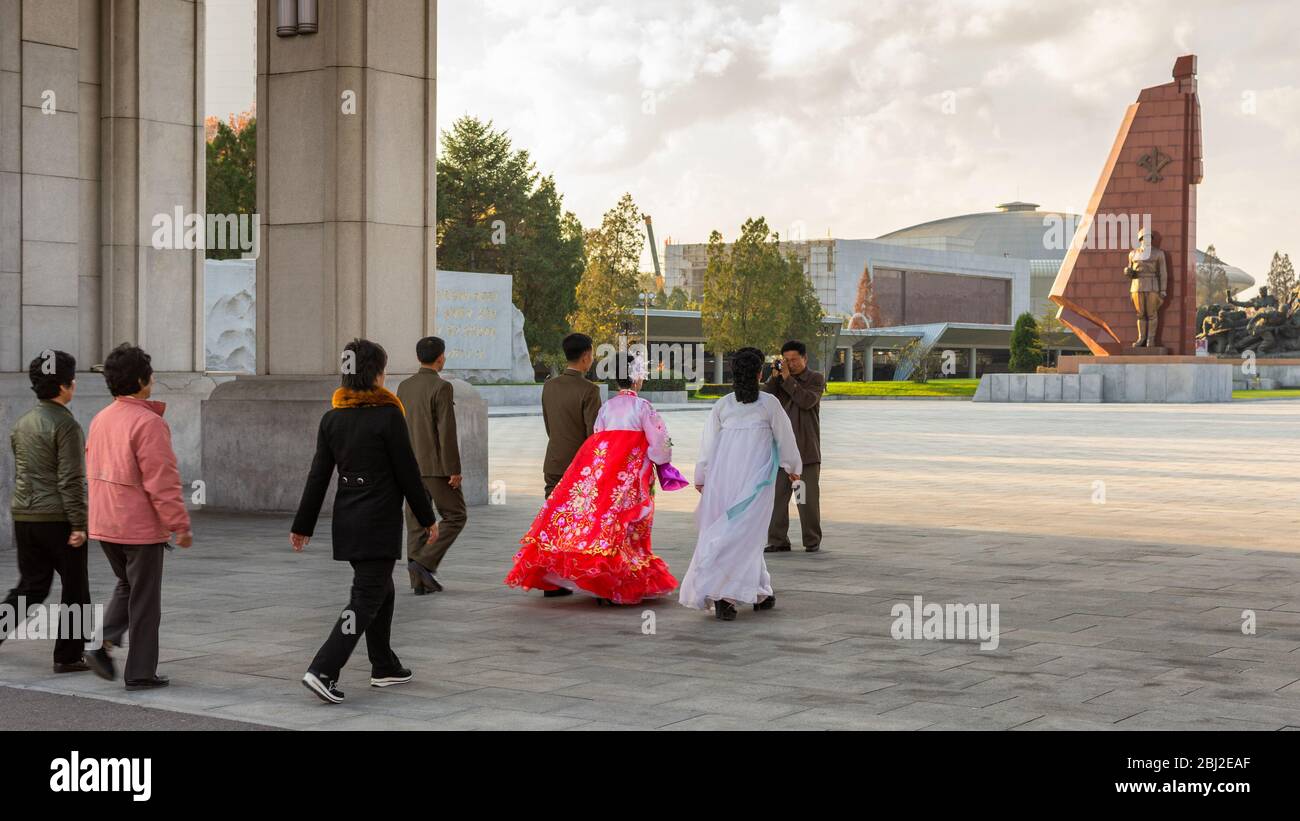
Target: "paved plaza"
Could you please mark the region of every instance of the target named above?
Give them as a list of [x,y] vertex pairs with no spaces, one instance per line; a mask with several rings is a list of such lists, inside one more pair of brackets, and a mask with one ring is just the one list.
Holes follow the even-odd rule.
[[[404,687],[371,691],[363,648],[342,676],[347,703],[329,707],[311,698],[298,681],[345,599],[351,571],[330,559],[327,525],[301,557],[288,546],[289,516],[196,515],[196,547],[169,555],[165,581],[162,672],[174,681],[168,690],[133,694],[88,675],[52,676],[49,643],[11,640],[0,647],[0,728],[28,727],[35,693],[71,694],[88,714],[112,715],[111,702],[199,716],[198,726],[246,726],[221,721],[304,729],[1300,729],[1300,476],[1300,403],[1265,402],[1212,406],[1035,406],[916,401],[828,401],[823,405],[825,550],[769,558],[779,607],[725,624],[667,599],[627,608],[602,608],[586,597],[548,600],[501,586],[517,542],[539,505],[544,434],[538,416],[494,417],[491,422],[491,481],[503,504],[476,509],[440,573],[446,593],[413,598],[401,569],[393,645],[417,678]],[[999,605],[1001,636],[997,650],[981,650],[976,642],[893,639],[891,607],[920,595],[926,602]],[[694,545],[694,490],[659,495],[654,544],[680,579]],[[689,474],[706,414],[693,408],[664,414],[675,444],[675,463]],[[93,594],[102,601],[111,590],[107,565],[96,546],[91,559]],[[0,585],[14,583],[12,550],[0,552]],[[1255,612],[1256,632],[1243,634],[1243,611]]]

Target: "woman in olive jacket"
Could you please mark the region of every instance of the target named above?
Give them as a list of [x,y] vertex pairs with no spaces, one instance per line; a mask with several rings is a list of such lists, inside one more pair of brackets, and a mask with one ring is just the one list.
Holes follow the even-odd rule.
[[411,681],[412,671],[403,667],[389,645],[395,598],[393,570],[402,553],[405,534],[403,504],[405,500],[432,543],[437,533],[434,512],[411,447],[403,408],[398,398],[384,387],[387,354],[381,345],[358,338],[345,347],[342,383],[320,423],[316,452],[289,539],[295,551],[301,552],[309,542],[333,474],[339,473],[331,527],[334,560],[351,562],[354,572],[350,601],[304,676],[303,685],[328,704],[342,702],[345,696],[336,684],[362,633],[366,636],[372,687],[384,687]]

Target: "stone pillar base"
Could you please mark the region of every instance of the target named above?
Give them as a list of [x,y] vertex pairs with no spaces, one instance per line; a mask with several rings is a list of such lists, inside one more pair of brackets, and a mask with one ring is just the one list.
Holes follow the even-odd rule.
[[[209,509],[258,512],[292,512],[297,509],[315,448],[320,417],[330,408],[330,398],[339,384],[337,376],[309,377],[242,376],[217,388],[203,404],[202,427],[204,471]],[[469,506],[488,503],[488,421],[486,404],[470,384],[453,379],[465,494]],[[388,387],[395,390],[403,376],[390,377]],[[327,515],[333,496],[332,487],[322,511]]]

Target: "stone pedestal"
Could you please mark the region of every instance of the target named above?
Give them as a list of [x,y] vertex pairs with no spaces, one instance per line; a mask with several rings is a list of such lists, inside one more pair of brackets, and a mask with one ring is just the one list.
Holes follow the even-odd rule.
[[[296,510],[312,460],[321,416],[330,409],[330,398],[340,383],[336,377],[240,377],[219,386],[202,404],[202,447],[208,506],[215,509],[288,513]],[[487,406],[471,384],[453,379],[465,496],[470,506],[488,503]],[[388,387],[395,391],[403,376],[389,378]],[[322,511],[328,516],[333,494],[333,487]]]
[[1163,403],[1178,404],[1232,402],[1234,368],[1231,363],[1208,360],[1203,357],[1162,357],[1144,361],[1139,357],[1071,357],[1062,359],[1063,364],[1070,359],[1082,360],[1056,374],[988,374],[983,377],[974,398],[978,402],[1046,402]]

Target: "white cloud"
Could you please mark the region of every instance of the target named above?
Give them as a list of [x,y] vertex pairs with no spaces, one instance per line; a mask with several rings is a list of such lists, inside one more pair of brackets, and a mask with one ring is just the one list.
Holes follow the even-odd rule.
[[[1124,110],[1143,87],[1168,82],[1175,57],[1195,49],[1201,58],[1207,177],[1199,197],[1200,244],[1214,241],[1225,258],[1259,276],[1275,247],[1300,254],[1300,231],[1289,216],[1291,193],[1300,188],[1300,93],[1291,82],[1300,75],[1290,4],[1277,0],[1254,3],[1249,14],[1210,4],[1152,0],[1140,10],[1118,0],[1066,6],[1030,0],[861,3],[856,0],[663,0],[649,5],[609,0],[496,0],[440,4],[439,118],[442,129],[464,113],[492,119],[533,155],[542,171],[555,174],[568,206],[590,225],[626,190],[655,218],[659,233],[679,241],[703,241],[714,227],[733,236],[744,217],[764,215],[774,227],[803,221],[814,236],[870,237],[928,219],[981,210],[1014,196],[1065,209],[1087,201]],[[1242,115],[1242,93],[1256,89],[1257,115]],[[642,112],[648,91],[654,113]]]

